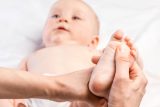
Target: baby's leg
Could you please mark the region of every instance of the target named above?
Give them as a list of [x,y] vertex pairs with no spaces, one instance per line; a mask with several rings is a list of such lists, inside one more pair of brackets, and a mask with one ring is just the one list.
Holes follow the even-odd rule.
[[15,107],[13,105],[13,101],[8,99],[1,99],[0,102],[0,107]]
[[25,100],[17,99],[1,99],[0,102],[0,107],[26,107],[28,106],[25,106],[24,101]]
[[117,46],[120,45],[123,35],[124,34],[120,31],[118,31],[114,33],[107,47],[105,48],[103,53],[102,56],[101,56],[99,61],[92,74],[89,85],[89,88],[92,93],[98,96],[108,98],[108,97],[107,93],[108,95],[107,89],[109,92],[109,89],[113,80],[115,72],[115,69],[114,58]]
[[14,104],[15,106],[13,107],[27,107],[27,105],[25,103],[25,99],[14,99]]

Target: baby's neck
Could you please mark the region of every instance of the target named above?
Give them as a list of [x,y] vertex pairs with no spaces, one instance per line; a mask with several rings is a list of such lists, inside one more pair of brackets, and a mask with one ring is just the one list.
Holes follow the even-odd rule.
[[44,46],[45,48],[58,46],[83,46],[88,47],[88,45],[81,44],[76,42],[69,42],[65,43],[57,44],[50,45],[46,45]]

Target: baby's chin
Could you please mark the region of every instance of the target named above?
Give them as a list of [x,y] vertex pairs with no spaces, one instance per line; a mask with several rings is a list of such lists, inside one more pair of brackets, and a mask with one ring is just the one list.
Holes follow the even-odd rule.
[[44,46],[47,47],[58,46],[67,45],[65,46],[70,45],[83,45],[81,44],[76,41],[65,41],[63,42],[59,42],[45,43]]

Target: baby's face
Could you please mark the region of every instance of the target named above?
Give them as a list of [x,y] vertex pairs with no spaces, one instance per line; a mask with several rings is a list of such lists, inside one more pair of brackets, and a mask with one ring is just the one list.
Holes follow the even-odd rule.
[[47,21],[44,29],[43,36],[43,42],[46,47],[49,46],[51,46],[63,44],[79,44],[88,45],[91,41],[93,37],[94,36],[98,34],[98,25],[97,20],[95,15],[91,9],[85,4],[80,0],[59,0],[59,1],[55,3],[51,10]]

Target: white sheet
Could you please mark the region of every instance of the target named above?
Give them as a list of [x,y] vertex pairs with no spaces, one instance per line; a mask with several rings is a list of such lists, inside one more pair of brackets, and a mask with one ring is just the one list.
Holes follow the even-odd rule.
[[[101,25],[101,31],[100,35],[101,39],[101,43],[98,48],[104,47],[108,40],[110,36],[115,30],[120,28],[123,29],[126,34],[132,36],[136,44],[139,49],[140,53],[143,58],[145,67],[146,74],[148,75],[149,80],[149,84],[147,88],[146,94],[142,102],[141,107],[160,107],[160,101],[159,103],[160,95],[159,93],[160,89],[160,67],[159,63],[160,59],[160,26],[160,0],[106,0],[102,1],[94,0],[86,0],[86,2],[90,4],[94,9],[97,13],[100,19]],[[12,67],[16,67],[21,59],[25,56],[30,53],[36,48],[40,45],[41,38],[41,34],[48,12],[50,5],[56,0],[1,0],[0,3],[0,39],[0,47],[1,51],[0,56],[0,66]]]

